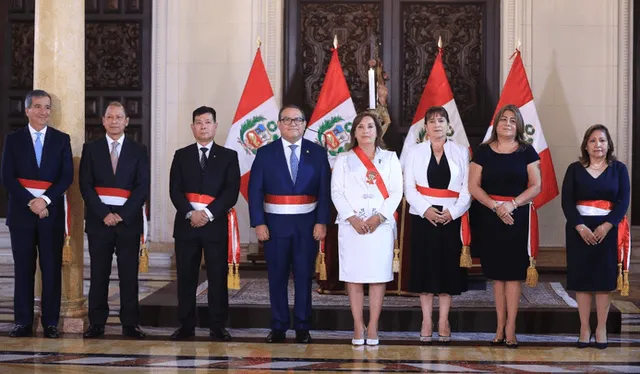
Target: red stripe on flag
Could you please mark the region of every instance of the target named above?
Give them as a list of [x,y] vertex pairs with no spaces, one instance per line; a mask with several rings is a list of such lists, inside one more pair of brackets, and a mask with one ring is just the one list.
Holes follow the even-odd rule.
[[271,86],[260,52],[260,48],[258,48],[246,83],[241,97],[232,123],[235,123],[267,100],[274,96]]
[[313,124],[351,97],[350,92],[346,82],[338,56],[337,49],[333,49],[332,55],[318,99],[316,106],[310,120],[308,122],[308,126]]
[[248,190],[250,175],[250,171],[249,171],[241,176],[240,187],[240,191],[241,195],[245,198],[246,201],[248,201]]
[[493,125],[493,121],[499,109],[508,104],[512,104],[518,107],[521,107],[533,100],[533,96],[519,50],[516,50],[515,57],[512,66],[507,78],[491,122]]
[[442,59],[442,48],[440,48],[436,58],[423,92],[412,123],[413,125],[423,119],[426,112],[431,106],[443,106],[454,98],[450,85],[447,78]]
[[541,180],[542,182],[540,194],[534,199],[534,204],[537,210],[538,209],[554,198],[559,195],[559,191],[552,159],[549,148],[539,152],[541,172]]

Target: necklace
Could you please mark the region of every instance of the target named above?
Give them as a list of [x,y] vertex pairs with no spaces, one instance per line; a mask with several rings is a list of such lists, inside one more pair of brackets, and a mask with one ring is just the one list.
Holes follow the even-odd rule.
[[[501,145],[500,141],[496,141],[498,153],[502,153],[505,151],[501,150]],[[513,150],[512,149],[514,145],[513,142],[511,142],[507,145],[509,145],[509,148],[507,148],[507,151]]]
[[597,171],[604,169],[604,168],[607,165],[606,160],[605,160],[597,164],[591,162],[588,168],[590,168]]

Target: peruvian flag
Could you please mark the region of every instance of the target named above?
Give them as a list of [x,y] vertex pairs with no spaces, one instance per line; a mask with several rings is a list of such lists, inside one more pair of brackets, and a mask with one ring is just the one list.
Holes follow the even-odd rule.
[[236,151],[238,155],[241,178],[240,193],[245,199],[239,199],[235,207],[240,231],[240,239],[241,243],[257,242],[254,231],[250,229],[248,209],[248,186],[250,170],[258,148],[278,139],[280,135],[277,124],[279,108],[276,102],[272,88],[258,47],[249,75],[242,94],[230,129],[224,146]]
[[400,160],[403,165],[411,147],[424,141],[426,137],[424,117],[427,110],[433,106],[441,106],[445,108],[449,116],[450,122],[450,128],[448,136],[453,139],[456,143],[469,147],[469,142],[460,116],[455,102],[453,94],[446,75],[442,59],[443,49],[438,47],[438,53],[423,92],[412,123],[404,143],[401,154]]
[[356,115],[356,111],[339,61],[337,48],[334,48],[324,81],[314,110],[304,135],[306,139],[318,143],[327,149],[330,165],[333,166],[335,159],[339,153],[343,152],[350,141],[350,134],[352,122]]
[[249,176],[250,170],[258,148],[278,139],[280,135],[277,124],[278,108],[260,52],[260,48],[258,48],[246,83],[224,146],[237,151],[241,176],[241,184],[240,193],[247,200]]
[[[512,104],[518,107],[522,115],[525,125],[525,135],[532,141],[532,145],[539,155],[540,160],[542,188],[540,194],[533,200],[536,210],[554,198],[559,194],[558,186],[551,156],[536,109],[532,93],[521,57],[519,49],[514,53],[515,58],[506,81],[495,112],[494,117],[499,109],[508,104]],[[485,136],[484,141],[488,140],[491,134],[494,120],[493,118]]]

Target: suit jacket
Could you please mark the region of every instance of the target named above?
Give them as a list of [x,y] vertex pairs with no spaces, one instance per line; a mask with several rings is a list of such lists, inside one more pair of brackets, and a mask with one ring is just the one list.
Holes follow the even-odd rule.
[[[249,184],[249,209],[251,226],[255,227],[266,223],[271,232],[276,235],[288,236],[301,229],[306,230],[316,224],[329,224],[330,178],[330,168],[327,157],[326,151],[323,147],[303,138],[297,176],[295,185],[291,177],[285,156],[282,140],[280,139],[258,149],[256,157],[252,165]],[[317,197],[317,205],[315,210],[307,214],[289,215],[270,214],[264,212],[264,194],[281,195],[308,195]]]
[[[71,184],[73,179],[73,162],[69,135],[49,126],[46,133],[40,167],[37,164],[33,141],[27,125],[23,128],[6,136],[1,163],[1,172],[3,186],[9,191],[8,210],[6,224],[11,227],[32,228],[39,224],[64,229],[64,204],[63,195]],[[48,207],[49,216],[41,220],[29,209],[28,202],[35,197],[19,183],[18,178],[45,181],[53,183],[44,193],[52,202]]]
[[[146,147],[136,142],[126,135],[121,148],[115,175],[113,172],[110,155],[110,148],[106,137],[84,144],[79,172],[80,184],[80,190],[85,203],[85,231],[89,234],[103,234],[114,228],[105,225],[103,220],[110,213],[116,213],[124,220],[115,227],[117,231],[126,234],[141,234],[143,229],[143,222],[142,207],[149,195],[150,185],[150,168]],[[122,206],[107,205],[101,201],[95,189],[97,187],[109,187],[129,190],[132,194]]]
[[[202,170],[199,162],[200,152],[196,143],[175,151],[170,173],[170,196],[176,211],[173,235],[175,239],[182,240],[201,239],[213,241],[226,241],[228,225],[227,213],[236,203],[239,195],[240,185],[240,172],[237,152],[214,143],[210,150],[206,169]],[[191,227],[190,220],[185,218],[188,212],[194,210],[184,194],[193,193],[209,195],[215,198],[207,207],[215,219],[199,229]]]

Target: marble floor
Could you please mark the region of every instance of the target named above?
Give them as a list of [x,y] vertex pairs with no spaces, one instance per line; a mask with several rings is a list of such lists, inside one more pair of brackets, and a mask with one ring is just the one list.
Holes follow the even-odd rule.
[[[0,373],[169,373],[223,371],[228,372],[302,372],[306,371],[333,372],[495,372],[499,373],[586,372],[640,373],[640,340],[639,275],[632,276],[632,298],[615,297],[614,303],[622,313],[622,333],[609,335],[610,347],[605,350],[573,348],[577,337],[571,334],[518,334],[520,348],[491,347],[488,343],[494,336],[490,333],[453,333],[451,346],[420,346],[417,332],[380,332],[381,345],[377,347],[354,347],[350,345],[351,331],[311,331],[315,343],[308,345],[296,344],[291,331],[285,344],[263,344],[267,329],[229,329],[234,338],[231,343],[213,343],[208,338],[208,330],[199,328],[194,341],[174,342],[168,339],[174,328],[142,326],[149,336],[145,341],[136,341],[122,337],[117,316],[118,298],[117,282],[112,282],[110,290],[112,310],[104,340],[83,340],[80,334],[64,334],[60,340],[43,339],[41,333],[32,338],[11,339],[7,336],[12,327],[13,270],[11,265],[0,265]],[[145,298],[175,279],[175,271],[151,268],[151,272],[140,275],[140,299]],[[85,292],[88,292],[88,272],[85,272]],[[116,280],[118,275],[114,272],[111,279]]]

